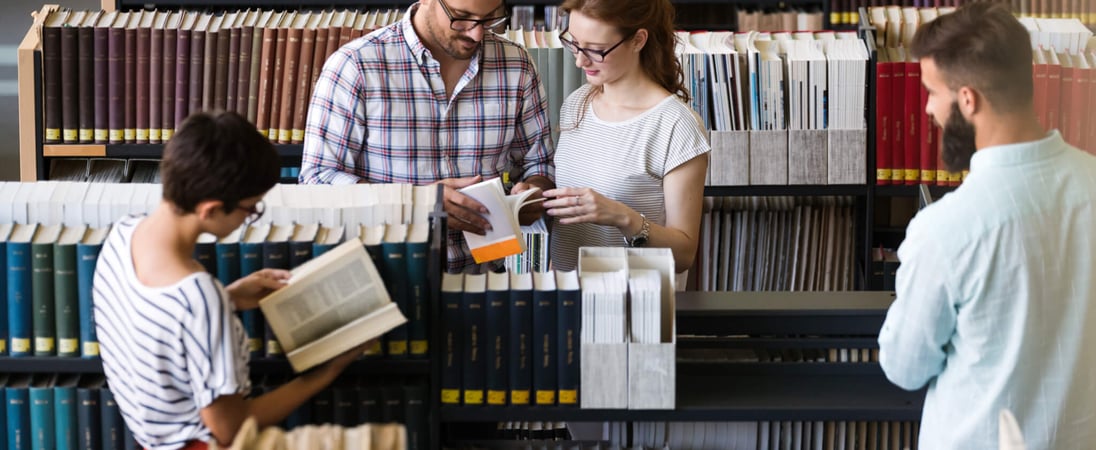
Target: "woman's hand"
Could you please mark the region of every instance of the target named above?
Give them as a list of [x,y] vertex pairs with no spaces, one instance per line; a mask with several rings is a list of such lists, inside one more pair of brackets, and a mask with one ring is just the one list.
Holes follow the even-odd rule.
[[550,216],[558,218],[561,224],[591,223],[620,228],[626,228],[630,222],[629,217],[633,210],[622,203],[605,197],[591,188],[555,188],[542,193],[548,200],[544,202],[544,206]]
[[258,307],[258,301],[273,292],[285,286],[290,276],[290,271],[278,269],[262,269],[234,282],[226,288],[227,292],[237,311],[249,310]]

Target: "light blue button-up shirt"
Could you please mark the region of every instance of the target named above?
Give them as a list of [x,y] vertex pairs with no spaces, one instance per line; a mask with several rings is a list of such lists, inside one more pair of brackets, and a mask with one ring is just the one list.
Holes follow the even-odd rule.
[[892,383],[913,390],[928,384],[919,440],[921,449],[997,449],[999,411],[1005,407],[1014,412],[1029,449],[1096,449],[1096,162],[1096,158],[1066,144],[1056,130],[1040,141],[981,149],[974,155],[969,176],[959,188],[918,213],[910,223],[898,255],[901,262],[896,281],[897,300],[890,309],[879,336],[881,366]]

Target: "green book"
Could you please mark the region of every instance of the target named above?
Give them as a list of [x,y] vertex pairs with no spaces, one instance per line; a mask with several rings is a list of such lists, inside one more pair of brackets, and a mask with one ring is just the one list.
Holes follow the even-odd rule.
[[40,226],[31,243],[32,295],[32,317],[33,351],[35,356],[52,356],[57,354],[56,341],[56,334],[54,288],[54,246],[62,230],[62,225]]
[[63,357],[77,357],[81,355],[80,346],[79,313],[79,299],[77,269],[77,244],[82,241],[87,231],[87,225],[82,225],[71,227],[64,227],[53,249],[53,267],[55,321],[57,344],[57,355]]

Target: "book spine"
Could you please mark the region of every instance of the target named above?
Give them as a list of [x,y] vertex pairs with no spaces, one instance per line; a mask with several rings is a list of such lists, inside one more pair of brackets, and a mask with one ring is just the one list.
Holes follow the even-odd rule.
[[459,405],[460,401],[463,352],[462,301],[461,280],[463,276],[459,274],[443,273],[443,288],[441,292],[442,312],[441,322],[443,339],[441,343],[442,359],[442,371],[440,383],[440,402],[445,405]]
[[511,289],[510,294],[509,350],[510,399],[511,405],[529,405],[531,401],[533,344],[532,339],[533,330],[532,290]]
[[378,423],[383,419],[380,410],[381,407],[380,394],[378,387],[367,385],[358,386],[357,393],[357,413],[360,423]]
[[77,280],[78,316],[80,327],[81,356],[87,358],[99,358],[99,349],[94,322],[94,311],[92,297],[92,285],[97,258],[102,244],[89,245],[85,244],[77,244]]
[[124,423],[119,409],[112,392],[107,385],[99,389],[100,400],[101,430],[101,450],[122,450],[123,445]]
[[214,101],[214,87],[216,72],[216,56],[219,31],[208,30],[204,33],[205,37],[203,52],[203,65],[201,87],[200,91],[202,92],[201,111],[210,111],[216,109]]
[[[467,406],[484,404],[486,373],[484,330],[486,323],[486,313],[485,308],[486,294],[483,281],[475,282],[469,281],[486,275],[465,275],[465,289],[462,299],[463,332],[464,336],[462,354],[463,354],[462,375],[463,404]],[[479,288],[469,288],[470,284],[479,286]]]
[[98,389],[92,388],[81,387],[76,390],[77,434],[77,445],[80,450],[91,450],[100,448],[101,442],[101,421]]
[[113,144],[124,143],[124,129],[126,89],[125,82],[125,34],[123,28],[113,27],[108,30],[108,64],[107,73],[108,79],[107,83],[108,105],[108,142]]
[[554,290],[534,290],[532,294],[533,306],[533,346],[532,371],[534,398],[535,405],[554,405],[556,401],[556,396],[558,385],[556,341],[557,341],[558,312],[556,304],[558,293]]
[[67,387],[57,386],[53,388],[54,400],[55,435],[55,445],[57,450],[76,450],[78,444],[77,433],[76,388],[71,386]]
[[562,290],[558,291],[557,305],[558,311],[557,353],[558,383],[558,401],[560,405],[577,406],[580,377],[580,367],[579,362],[581,347],[580,349],[581,293],[577,290]]
[[62,75],[61,60],[62,56],[61,31],[60,27],[42,27],[43,89],[45,115],[44,128],[44,143],[62,143],[63,112],[62,91]]
[[194,30],[190,34],[189,63],[187,81],[188,85],[187,92],[188,103],[187,108],[187,115],[202,111],[204,60],[204,54],[206,33],[201,31]]
[[487,348],[486,355],[486,404],[494,406],[502,406],[508,403],[509,386],[508,359],[510,349],[509,336],[509,306],[510,290],[488,290],[486,296],[486,303],[484,331],[485,344]]
[[78,32],[78,73],[77,77],[78,83],[78,96],[79,124],[78,137],[79,143],[93,143],[94,135],[95,110],[94,105],[94,87],[95,83],[93,58],[94,50],[94,32],[92,27],[79,27]]
[[279,120],[282,106],[281,99],[282,86],[284,79],[285,56],[287,46],[288,28],[284,27],[280,27],[276,29],[274,52],[274,63],[270,74],[271,78],[270,107],[270,117],[267,129],[267,138],[273,142],[278,139],[278,130],[281,125]]
[[225,109],[227,105],[228,65],[228,55],[230,40],[230,30],[222,28],[218,31],[215,50],[215,55],[213,59],[215,66],[215,70],[213,79],[214,83],[212,103],[214,109]]
[[136,132],[135,137],[137,143],[149,143],[150,129],[150,86],[151,54],[151,29],[143,26],[137,30],[136,55],[136,79],[135,83],[136,111]]
[[32,264],[30,243],[7,243],[8,279],[8,310],[10,345],[10,356],[29,356],[32,352],[32,328],[33,320],[32,293]]
[[429,246],[428,242],[416,243],[407,242],[406,247],[406,274],[408,282],[408,309],[406,310],[409,321],[407,326],[411,356],[415,358],[425,358],[429,350],[429,326],[427,313],[429,304],[429,288],[427,272],[429,252]]
[[137,113],[136,109],[138,100],[135,90],[137,75],[137,29],[127,27],[124,31],[124,84],[125,101],[123,119],[123,138],[125,143],[136,143]]
[[251,123],[257,124],[257,108],[259,96],[260,81],[260,76],[261,68],[265,66],[266,62],[261,59],[264,41],[264,30],[256,28],[252,32],[251,41],[250,60],[248,72],[247,93],[247,106],[243,113]]
[[292,122],[290,127],[290,143],[298,144],[303,142],[305,118],[309,101],[309,94],[311,90],[311,72],[318,69],[313,68],[312,63],[315,50],[315,40],[317,32],[317,28],[308,28],[303,31],[298,59],[298,69],[296,75],[296,85],[292,93],[294,95],[293,104]]
[[160,138],[165,143],[173,136],[175,123],[176,76],[178,56],[179,37],[178,28],[166,28],[164,32],[161,55],[162,59],[160,104],[160,122],[151,125],[160,127]]
[[[241,311],[242,323],[247,333],[251,357],[256,358],[263,355],[263,344],[264,336],[263,332],[261,312],[256,309]],[[263,268],[263,252],[261,243],[239,243],[239,250],[240,269],[239,276],[244,277]]]
[[332,392],[332,424],[344,427],[351,427],[355,426],[359,423],[357,399],[357,393],[355,388],[351,385],[343,383],[339,383],[330,388]]
[[[385,269],[382,273],[389,287],[391,298],[403,314],[408,317],[413,317],[410,295],[410,285],[407,270],[408,265],[406,244],[402,242],[385,242],[381,244],[382,262]],[[403,324],[386,333],[387,346],[385,350],[388,356],[396,358],[406,358],[409,354],[409,328],[408,324]]]
[[61,141],[67,144],[79,142],[79,91],[78,66],[79,62],[78,49],[78,27],[61,27],[60,36],[59,74],[60,78],[60,102],[62,110],[61,131]]
[[55,408],[53,402],[53,387],[29,387],[29,395],[31,427],[31,448],[35,450],[48,450],[56,448],[55,438],[56,434],[54,418]]
[[[266,241],[261,244],[262,248],[262,268],[290,270],[289,251],[289,243],[286,241]],[[274,333],[272,328],[264,326],[265,350],[266,357],[284,357],[284,352]]]
[[108,143],[108,101],[109,97],[108,92],[109,42],[110,27],[95,27],[93,31],[94,45],[93,63],[94,73],[94,120],[93,143]]
[[[383,258],[383,248],[379,245],[363,245],[375,267],[383,280],[387,283],[391,283],[393,278],[387,273],[389,269]],[[384,356],[391,336],[391,331],[384,335],[379,339],[373,341],[373,344],[369,345],[364,353],[365,357],[371,358]],[[389,284],[392,301],[396,302],[394,290],[396,286]],[[401,313],[405,310],[401,309]],[[402,327],[406,328],[406,325]]]
[[239,59],[241,40],[241,27],[234,27],[229,30],[229,36],[227,58],[226,64],[227,68],[225,81],[226,87],[226,102],[224,110],[240,112],[237,108],[239,84],[238,82],[239,74]]
[[303,28],[295,27],[287,29],[286,48],[283,63],[279,111],[277,143],[291,143],[291,135],[294,118],[293,114],[295,110],[294,103],[296,95],[299,65],[299,60],[302,48]]
[[55,326],[57,333],[57,356],[64,357],[80,357],[79,334],[79,311],[76,244],[60,245],[54,245],[53,264],[54,262],[53,280],[55,287]]
[[[0,299],[2,299],[2,303],[0,303],[0,356],[4,356],[8,355],[10,350],[8,346],[10,329],[9,324],[9,309],[8,300],[9,296],[8,283],[9,273],[8,269],[7,248],[7,242],[0,242]],[[0,437],[0,442],[4,442],[4,438]]]
[[291,241],[289,244],[289,269],[293,269],[310,260],[313,258],[313,248],[314,246],[312,241]]
[[53,243],[36,243],[31,245],[32,257],[32,281],[31,285],[33,316],[34,356],[56,356],[56,330],[54,302]]
[[149,113],[149,143],[160,143],[162,139],[162,100],[163,90],[162,86],[164,65],[163,59],[164,43],[164,28],[153,28],[151,32],[149,68],[149,103],[148,107]]
[[25,383],[14,386],[9,385],[5,390],[5,399],[7,426],[7,450],[32,450],[31,414],[29,396],[29,389]]
[[[196,244],[193,254],[193,258],[200,263],[207,272],[215,276],[218,276],[218,265],[216,243],[212,242],[201,242]],[[227,286],[228,282],[223,285]]]
[[250,87],[252,54],[252,49],[254,38],[253,34],[255,30],[253,26],[245,26],[240,31],[240,36],[238,60],[238,71],[236,81],[238,88],[236,95],[236,102],[234,110],[243,116],[247,117]]

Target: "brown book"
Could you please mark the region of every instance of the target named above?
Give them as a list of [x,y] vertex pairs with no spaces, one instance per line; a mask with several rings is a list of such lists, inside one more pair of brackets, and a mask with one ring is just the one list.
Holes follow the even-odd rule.
[[[175,79],[176,71],[178,39],[178,32],[184,12],[174,11],[169,16],[164,30],[162,55],[161,88],[160,105],[161,119],[159,124],[162,142],[166,142],[173,136],[175,121],[175,97],[176,83]],[[158,125],[152,124],[153,128]]]
[[317,26],[311,69],[310,80],[308,86],[306,109],[306,119],[307,117],[307,107],[311,100],[314,87],[317,81],[328,56],[326,50],[330,24],[335,11],[324,11],[323,16]]
[[247,112],[248,92],[250,85],[250,67],[255,23],[259,17],[260,11],[248,10],[240,20],[239,28],[240,32],[237,59],[237,69],[235,81],[236,86],[235,101],[232,109],[238,113],[246,117]]
[[103,11],[96,11],[86,16],[78,31],[78,102],[79,118],[78,139],[80,143],[93,143],[95,114],[94,103],[94,67],[93,63],[94,43],[94,27]]
[[235,17],[235,13],[229,13],[224,15],[218,25],[215,54],[213,60],[215,63],[213,104],[215,109],[225,109],[227,102],[227,91],[228,55],[230,36],[230,27]]
[[142,16],[137,28],[135,99],[136,119],[135,142],[140,143],[148,143],[150,132],[149,122],[150,118],[149,110],[150,106],[150,84],[151,35],[152,25],[157,13],[155,12],[145,12]]
[[347,18],[348,11],[336,11],[327,25],[328,32],[327,37],[327,42],[325,52],[325,60],[331,56],[340,47],[339,40],[339,35],[341,26]]
[[190,57],[188,83],[188,114],[192,114],[203,110],[203,94],[204,58],[206,36],[209,24],[213,17],[211,13],[200,13],[191,32]]
[[66,9],[53,11],[43,24],[42,35],[43,77],[43,92],[45,103],[44,143],[62,143],[63,110],[62,95],[62,74],[61,61],[62,57],[61,28],[65,23],[70,12]]
[[246,17],[246,12],[235,12],[232,19],[226,19],[226,22],[230,22],[229,29],[229,38],[227,58],[226,95],[226,110],[236,111],[237,98],[239,87],[239,59],[241,40],[241,20]]
[[280,126],[280,119],[282,90],[287,42],[289,28],[296,16],[295,12],[290,11],[276,29],[276,36],[274,58],[274,64],[271,74],[271,93],[270,122],[267,131],[267,136],[272,142],[277,140]]
[[268,10],[261,13],[258,18],[252,31],[251,40],[251,57],[248,70],[247,93],[245,115],[250,122],[254,124],[256,123],[259,87],[260,70],[264,63],[261,56],[263,45],[263,31],[274,16],[274,12]]
[[339,47],[343,46],[352,40],[355,36],[354,26],[360,14],[364,14],[357,11],[349,11],[345,21],[339,25]]
[[199,14],[198,12],[186,12],[183,17],[177,32],[174,98],[174,122],[171,129],[177,130],[183,121],[189,114],[190,96],[189,92],[190,82],[190,77],[191,46],[193,29]]
[[214,83],[216,75],[216,62],[217,44],[220,26],[223,20],[223,16],[218,16],[214,15],[209,23],[205,35],[205,39],[203,57],[204,60],[202,82],[202,111],[208,111],[216,109],[214,101]]
[[259,81],[258,86],[255,124],[259,132],[264,136],[269,138],[270,113],[271,109],[273,72],[276,43],[277,28],[284,16],[285,12],[278,12],[266,25],[262,30],[262,43],[260,53]]
[[94,47],[93,55],[94,95],[94,119],[93,142],[106,144],[108,140],[108,68],[110,27],[118,17],[119,12],[113,11],[101,16],[93,31]]
[[151,36],[149,69],[149,143],[160,143],[162,139],[162,122],[163,68],[164,33],[169,13],[164,11],[156,11],[151,27]]
[[295,97],[293,101],[294,107],[290,138],[291,143],[298,144],[303,142],[305,118],[310,98],[312,77],[311,72],[319,69],[312,66],[316,37],[318,31],[318,24],[323,17],[322,13],[315,13],[310,17],[303,30],[301,44],[301,48],[298,60],[298,75],[294,93]]
[[124,30],[125,49],[124,54],[124,83],[125,99],[123,125],[123,139],[125,143],[136,143],[136,116],[137,94],[136,90],[137,68],[137,32],[144,15],[143,11],[132,11],[132,16]]
[[108,41],[108,80],[107,84],[108,92],[108,143],[115,144],[124,143],[124,126],[126,93],[125,80],[125,29],[131,16],[130,12],[121,12],[109,30]]
[[88,11],[74,11],[69,14],[67,19],[60,29],[60,87],[62,111],[61,132],[62,142],[70,144],[78,143],[79,114],[78,95],[78,29]]
[[304,27],[311,17],[310,13],[304,12],[297,14],[292,23],[287,30],[286,50],[283,65],[283,75],[281,84],[280,105],[279,113],[277,143],[290,143],[294,117],[297,83],[299,77],[300,63]]

